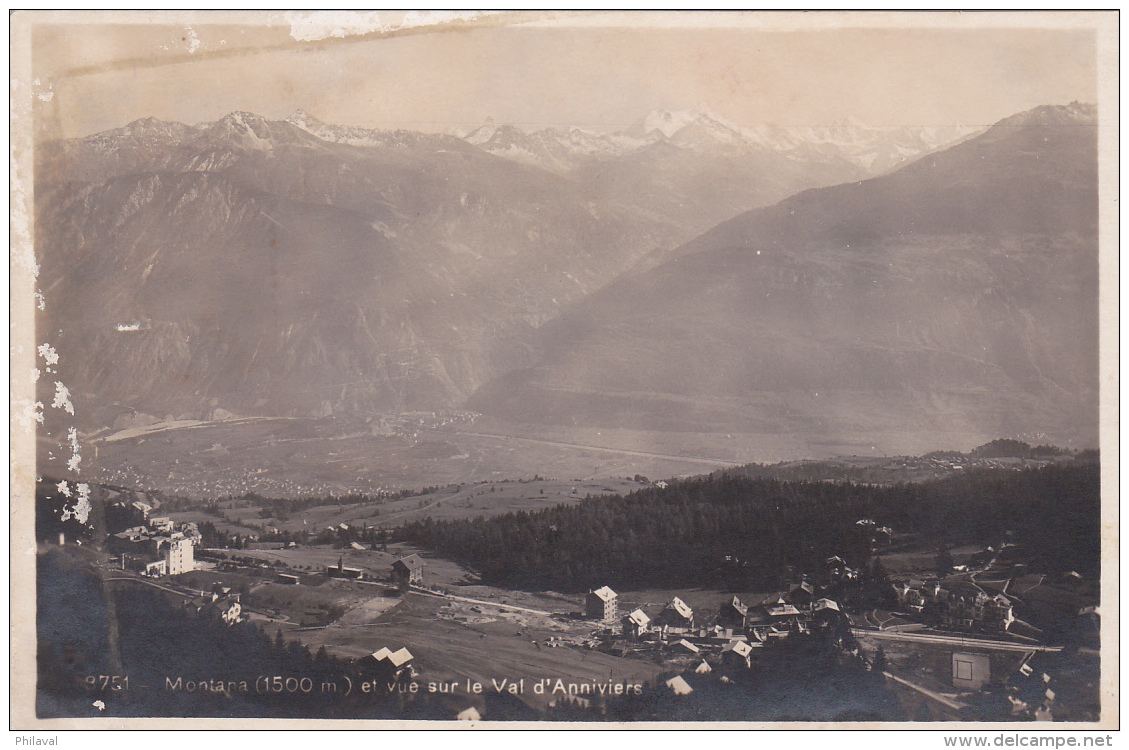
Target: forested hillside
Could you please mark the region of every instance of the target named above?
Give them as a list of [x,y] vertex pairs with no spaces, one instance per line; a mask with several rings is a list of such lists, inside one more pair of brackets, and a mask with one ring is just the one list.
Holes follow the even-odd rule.
[[857,567],[868,563],[871,539],[855,522],[866,517],[899,533],[917,534],[918,544],[936,548],[963,543],[997,544],[1008,531],[1031,560],[1031,570],[1068,571],[1097,575],[1100,555],[1100,516],[1099,469],[1097,463],[1077,463],[1022,471],[976,471],[935,482],[884,487],[836,482],[791,482],[726,474],[690,479],[611,498],[590,499],[578,505],[481,519],[445,522],[429,519],[404,526],[403,536],[478,570],[485,581],[501,585],[579,591],[600,585],[640,588],[706,585],[779,586],[788,565],[806,572],[821,570],[826,557],[838,554]]

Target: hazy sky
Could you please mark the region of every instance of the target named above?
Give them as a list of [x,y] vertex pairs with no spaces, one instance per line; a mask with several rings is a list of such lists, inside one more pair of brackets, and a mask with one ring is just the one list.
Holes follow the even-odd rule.
[[[330,123],[441,131],[493,120],[529,124],[572,124],[607,130],[623,128],[657,108],[686,109],[702,102],[736,123],[824,124],[850,116],[875,125],[985,125],[1035,105],[1097,100],[1094,31],[1005,28],[985,28],[908,28],[939,19],[912,13],[896,17],[902,28],[836,28],[835,14],[708,15],[693,18],[714,28],[660,28],[678,19],[675,14],[629,15],[627,28],[618,16],[565,18],[566,26],[502,25],[495,18],[453,29],[296,41],[289,25],[262,26],[266,16],[246,16],[254,25],[220,25],[221,17],[202,14],[204,23],[39,24],[31,44],[42,133],[70,138],[116,127],[149,116],[191,123],[215,120],[234,109],[281,119],[300,108]],[[1007,23],[1029,26],[1029,18],[1015,13]],[[798,23],[827,27],[813,30],[788,30]],[[856,26],[866,19],[856,16],[846,19]]]

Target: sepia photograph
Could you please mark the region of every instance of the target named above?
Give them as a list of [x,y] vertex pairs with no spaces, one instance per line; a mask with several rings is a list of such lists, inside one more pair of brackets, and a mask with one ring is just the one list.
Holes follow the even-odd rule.
[[1118,728],[1118,12],[17,11],[10,18],[11,728],[18,730],[295,726],[611,728]]

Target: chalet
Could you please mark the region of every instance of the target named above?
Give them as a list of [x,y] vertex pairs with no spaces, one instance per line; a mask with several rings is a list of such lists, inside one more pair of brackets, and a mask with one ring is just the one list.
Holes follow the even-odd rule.
[[677,675],[666,681],[667,688],[670,688],[675,695],[688,695],[694,691],[681,675]]
[[413,672],[411,663],[414,657],[405,646],[394,652],[385,646],[362,659],[358,663],[363,672],[370,673],[378,679],[382,678],[391,681],[402,676],[411,676]]
[[693,628],[694,622],[694,614],[692,609],[684,602],[679,598],[675,596],[666,606],[657,618],[666,627],[686,629]]
[[1015,620],[1011,601],[1002,594],[998,594],[982,604],[982,615],[980,621],[981,626],[987,630],[1006,631]]
[[921,591],[906,584],[894,584],[894,589],[897,600],[900,605],[912,611],[919,613],[921,612],[926,602],[925,598]]
[[711,666],[706,661],[702,661],[694,670],[695,673],[701,675],[708,675],[713,671]]
[[731,628],[744,628],[748,613],[748,607],[742,603],[738,597],[734,596],[732,600],[723,604],[719,613],[718,621],[721,626]]
[[798,619],[802,613],[798,608],[789,603],[781,603],[777,598],[765,606],[765,611],[770,620],[773,624],[789,623]]
[[362,569],[346,567],[343,564],[343,557],[339,557],[339,561],[337,566],[332,566],[327,568],[327,573],[329,577],[343,578],[348,579],[358,579],[362,577],[363,573]]
[[624,635],[629,638],[638,639],[650,630],[651,620],[641,609],[636,609],[623,618],[622,622]]
[[739,667],[750,668],[752,665],[752,654],[753,650],[749,643],[743,640],[733,640],[728,643],[722,648],[721,657],[723,664],[733,667]]
[[421,584],[423,580],[423,574],[422,570],[425,563],[419,555],[414,553],[407,556],[400,558],[393,562],[391,576],[392,580],[399,585],[408,586]]
[[300,580],[299,576],[292,574],[285,574],[281,573],[277,576],[279,584],[290,585],[300,585]]
[[966,630],[981,629],[996,631],[1006,630],[1015,620],[1011,601],[1001,593],[993,596],[976,584],[969,581],[949,581],[945,587],[940,589],[936,600],[942,603],[941,612],[942,623],[950,627]]
[[680,653],[684,653],[694,655],[700,654],[701,650],[699,647],[691,643],[685,639],[681,639],[674,642],[670,645],[671,650]]
[[800,583],[792,585],[789,590],[787,597],[789,603],[800,609],[809,609],[815,598],[814,588],[809,581],[804,580]]
[[824,627],[836,624],[849,624],[847,617],[841,610],[837,602],[831,599],[823,598],[814,603],[812,609],[812,622],[819,626]]
[[217,617],[228,625],[236,624],[242,620],[242,611],[241,604],[238,597],[216,600],[208,609],[206,614]]
[[185,609],[193,614],[221,621],[228,625],[236,624],[242,620],[242,609],[239,595],[226,596],[214,593],[194,598],[185,603]]
[[615,622],[618,617],[618,596],[610,587],[605,586],[588,593],[585,600],[586,614],[588,618],[600,620],[607,622]]
[[132,503],[132,507],[141,513],[142,517],[147,520],[153,509],[153,507],[147,503],[138,501]]
[[182,525],[181,530],[186,538],[187,538],[191,541],[193,545],[200,545],[202,542],[202,535],[196,523],[192,522],[189,522]]
[[188,600],[184,604],[184,609],[193,614],[199,614],[208,606],[212,604],[213,600],[213,596],[199,596]]

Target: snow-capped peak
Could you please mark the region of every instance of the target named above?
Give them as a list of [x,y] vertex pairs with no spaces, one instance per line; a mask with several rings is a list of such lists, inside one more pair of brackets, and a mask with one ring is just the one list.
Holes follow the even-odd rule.
[[317,129],[323,130],[330,127],[325,123],[302,109],[298,109],[284,120],[295,126],[312,134],[316,134]]
[[695,120],[697,116],[693,110],[688,110],[673,112],[663,109],[656,109],[647,115],[641,124],[643,133],[647,135],[658,132],[668,139],[680,130]]

